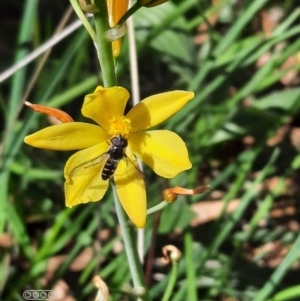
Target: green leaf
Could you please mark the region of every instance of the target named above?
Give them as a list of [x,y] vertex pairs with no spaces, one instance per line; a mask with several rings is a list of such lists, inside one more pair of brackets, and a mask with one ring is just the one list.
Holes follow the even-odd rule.
[[287,111],[293,111],[300,106],[300,88],[293,88],[291,89],[285,90],[271,93],[264,97],[260,99],[258,99],[251,105],[254,107],[263,110],[271,109],[272,108],[276,108],[281,109]]
[[[189,32],[186,27],[186,21],[183,15],[175,17],[178,13],[178,7],[171,2],[167,2],[162,5],[149,9],[140,9],[135,15],[136,39],[138,43],[143,43],[152,35],[151,31],[155,28],[159,28],[165,19],[173,19],[170,23],[165,25],[159,32],[159,33],[150,43],[151,47],[169,57],[171,57],[187,64],[193,64],[194,48],[192,40],[188,34]],[[173,14],[174,18],[172,18]]]
[[192,220],[195,216],[195,213],[191,211],[191,210],[188,204],[179,200],[176,200],[175,202],[168,206],[164,208],[163,212],[162,212],[159,230],[160,233],[168,233],[173,231],[176,229],[183,229],[189,225]]
[[295,300],[295,298],[300,299],[300,285],[296,285],[283,290],[280,292],[276,294],[270,299],[267,300],[269,301],[282,301]]

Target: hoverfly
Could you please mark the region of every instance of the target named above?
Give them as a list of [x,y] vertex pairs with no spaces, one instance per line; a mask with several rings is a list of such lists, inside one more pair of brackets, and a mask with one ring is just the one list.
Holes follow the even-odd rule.
[[86,161],[74,168],[71,172],[71,178],[80,176],[86,174],[88,168],[99,168],[100,175],[103,181],[109,180],[112,176],[113,177],[120,161],[125,160],[128,167],[125,174],[121,175],[127,178],[126,182],[130,182],[134,179],[139,180],[144,180],[144,175],[135,161],[134,163],[133,160],[126,155],[125,150],[128,145],[128,141],[121,135],[117,135],[110,140],[110,145],[107,151],[101,155],[91,160]]
[[120,135],[117,135],[117,136],[111,139],[111,144],[109,149],[106,154],[108,155],[108,158],[104,166],[102,171],[101,176],[103,180],[107,180],[111,178],[114,174],[118,165],[119,161],[125,157],[126,158],[125,150],[128,145],[128,141]]

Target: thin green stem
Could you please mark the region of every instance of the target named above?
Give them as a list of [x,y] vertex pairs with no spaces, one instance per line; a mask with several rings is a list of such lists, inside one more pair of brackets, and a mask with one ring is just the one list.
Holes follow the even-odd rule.
[[286,274],[293,263],[299,258],[300,236],[299,234],[298,236],[289,252],[285,257],[280,264],[273,273],[269,279],[264,285],[262,289],[257,293],[253,300],[254,301],[261,301],[265,300],[278,288],[281,283],[282,279]]
[[103,79],[103,86],[107,88],[108,87],[117,86],[117,80],[116,76],[113,56],[111,43],[105,37],[106,33],[109,29],[107,5],[105,0],[95,0],[95,4],[100,11],[94,14],[96,31],[96,46],[98,54],[98,57],[101,68],[101,72]]
[[96,34],[82,10],[78,2],[78,0],[70,0],[70,2],[75,12],[89,34],[94,42],[96,42]]
[[188,285],[187,290],[187,300],[194,301],[198,300],[197,299],[197,298],[196,278],[195,273],[196,273],[193,258],[193,253],[192,246],[193,240],[192,235],[189,228],[187,231],[184,235],[185,256],[186,266],[187,281]]
[[148,301],[150,300],[149,294],[146,286],[143,272],[141,264],[139,258],[136,245],[135,232],[132,227],[128,224],[126,215],[121,205],[117,195],[115,186],[112,183],[115,205],[117,214],[119,222],[122,232],[122,236],[124,243],[126,253],[134,287],[133,292],[137,294],[141,300]]
[[148,209],[147,211],[147,215],[149,215],[161,210],[162,209],[169,204],[167,201],[162,201],[162,202],[155,206],[152,206],[154,207]]
[[[138,60],[137,55],[136,42],[134,24],[134,19],[130,18],[127,23],[128,27],[129,52],[130,68],[131,81],[132,99],[133,106],[137,105],[140,101],[139,77],[138,66]],[[143,262],[144,256],[144,236],[145,232],[144,229],[139,229],[137,233],[137,244],[140,261]],[[143,164],[141,160],[137,159],[138,164],[143,172]]]
[[173,262],[172,265],[172,269],[170,277],[167,288],[166,288],[162,301],[168,301],[171,297],[171,295],[172,293],[177,280],[178,273],[178,269],[179,263],[177,262]]

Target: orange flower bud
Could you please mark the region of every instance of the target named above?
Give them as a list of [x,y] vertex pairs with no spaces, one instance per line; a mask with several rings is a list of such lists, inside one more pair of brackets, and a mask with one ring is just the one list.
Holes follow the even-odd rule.
[[110,27],[114,27],[119,21],[121,18],[126,12],[128,8],[128,4],[129,0],[118,0],[120,1],[112,0],[108,0],[107,3],[108,8],[109,20]]
[[56,118],[63,123],[73,122],[74,121],[70,115],[63,111],[58,109],[52,108],[45,106],[31,103],[26,101],[24,104],[28,106],[34,110],[34,111],[43,113],[47,115],[52,116]]
[[165,200],[170,203],[177,199],[177,195],[191,195],[200,194],[208,190],[209,188],[209,186],[196,188],[194,189],[188,189],[177,186],[176,186],[172,188],[165,189],[163,193],[164,200]]
[[165,189],[163,192],[163,196],[164,200],[168,202],[169,203],[171,203],[177,199],[177,194],[172,191],[172,188],[168,189]]
[[[114,28],[126,12],[128,8],[128,4],[129,0],[119,0],[118,2],[115,0],[108,0],[107,2],[109,19],[109,23],[111,28]],[[118,57],[120,53],[121,45],[121,39],[116,40],[111,38],[112,44],[113,57]],[[125,29],[124,33],[120,34],[122,37],[125,33],[126,31],[125,24],[124,26]]]

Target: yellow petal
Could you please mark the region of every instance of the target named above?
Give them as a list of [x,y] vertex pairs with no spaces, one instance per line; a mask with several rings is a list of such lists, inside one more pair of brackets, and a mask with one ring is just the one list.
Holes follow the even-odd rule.
[[82,114],[86,117],[91,118],[105,129],[107,129],[109,124],[110,119],[115,116],[123,116],[126,104],[129,98],[129,92],[125,88],[118,86],[113,87],[109,88],[105,88],[98,86],[93,94],[86,95],[82,109]]
[[126,116],[132,121],[132,126],[136,132],[147,129],[156,125],[164,121],[173,115],[178,111],[189,101],[194,98],[194,93],[185,91],[172,91],[151,96],[145,99],[139,103],[130,110]]
[[76,122],[70,122],[51,126],[43,129],[35,133],[25,137],[24,142],[32,146],[44,149],[55,150],[65,150],[63,151],[72,150],[83,149],[91,146],[101,142],[107,139],[107,135],[105,131],[100,127],[92,124]]
[[66,164],[64,171],[64,175],[66,180],[65,185],[66,207],[72,207],[79,204],[98,201],[102,199],[108,187],[108,181],[103,181],[101,177],[101,172],[106,159],[101,156],[108,150],[108,146],[106,142],[104,142],[86,149],[79,151],[70,157]]
[[[121,160],[119,163],[114,177],[118,196],[121,203],[125,211],[130,219],[138,228],[142,228],[145,226],[146,218],[146,212],[147,208],[146,197],[145,185],[142,173],[134,166],[133,167],[132,163],[137,166],[137,162],[132,155],[129,155],[131,160]],[[128,148],[126,152],[128,154]]]
[[188,152],[185,144],[181,138],[176,133],[165,130],[159,130],[155,131],[151,131],[142,133],[136,133],[131,135],[129,141],[129,146],[134,154],[139,157],[160,176],[167,178],[173,178],[179,173],[185,170],[190,169],[192,165],[188,157]]

